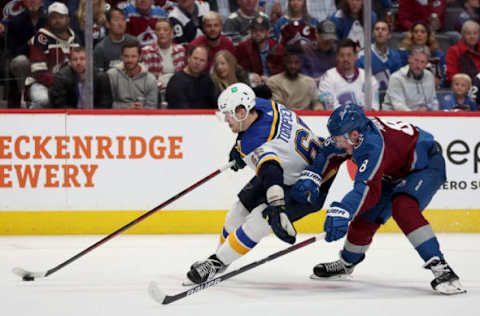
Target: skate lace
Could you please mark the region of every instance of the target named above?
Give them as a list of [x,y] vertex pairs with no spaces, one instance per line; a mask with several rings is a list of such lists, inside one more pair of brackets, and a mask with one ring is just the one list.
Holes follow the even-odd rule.
[[327,272],[334,272],[343,271],[344,269],[344,265],[342,261],[340,260],[338,260],[333,262],[327,263],[325,263],[325,268]]
[[200,264],[196,267],[196,269],[199,275],[203,278],[206,276],[207,276],[207,280],[208,279],[215,275],[216,271],[216,269],[213,262],[210,260],[208,260]]
[[445,263],[445,264],[440,263],[436,265],[431,267],[431,270],[436,278],[437,278],[447,273],[451,272],[451,269],[448,264]]

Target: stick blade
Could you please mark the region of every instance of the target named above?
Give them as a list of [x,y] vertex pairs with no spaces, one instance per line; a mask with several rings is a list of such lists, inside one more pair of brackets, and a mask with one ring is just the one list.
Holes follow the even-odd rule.
[[153,281],[151,283],[150,281],[148,288],[148,292],[151,298],[155,300],[157,302],[161,304],[165,304],[165,301],[166,295],[159,287],[157,282]]
[[22,280],[27,281],[32,281],[36,279],[37,278],[41,278],[45,277],[46,273],[47,272],[34,272],[28,271],[24,269],[19,267],[16,267],[12,269],[12,271],[13,273],[22,278]]

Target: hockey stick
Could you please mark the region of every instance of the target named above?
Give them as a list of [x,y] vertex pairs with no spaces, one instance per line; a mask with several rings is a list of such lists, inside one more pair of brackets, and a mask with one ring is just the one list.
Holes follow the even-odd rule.
[[161,304],[166,305],[209,288],[217,285],[224,281],[244,272],[252,269],[265,263],[273,260],[279,257],[309,245],[324,237],[324,233],[310,238],[282,250],[274,253],[260,260],[253,262],[238,269],[227,273],[204,283],[198,285],[188,290],[172,295],[166,295],[159,287],[158,283],[154,281],[150,282],[148,289],[150,296],[156,301]]
[[17,267],[12,270],[13,273],[19,276],[25,281],[32,281],[38,278],[44,278],[52,274],[86,254],[121,233],[127,230],[161,209],[198,187],[202,184],[213,178],[231,167],[236,162],[232,161],[221,168],[216,170],[169,199],[120,228],[113,232],[94,244],[65,261],[54,267],[44,272],[33,272]]

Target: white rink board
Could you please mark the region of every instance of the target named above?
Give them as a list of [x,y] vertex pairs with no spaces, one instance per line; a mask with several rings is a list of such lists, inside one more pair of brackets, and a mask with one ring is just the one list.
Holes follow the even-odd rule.
[[[45,210],[51,211],[92,210],[138,210],[151,208],[153,201],[162,202],[225,164],[236,135],[232,134],[225,123],[219,121],[215,115],[78,115],[56,114],[0,114],[0,206],[2,211]],[[402,120],[413,123],[434,134],[444,153],[449,149],[450,154],[446,155],[448,183],[436,196],[428,209],[478,209],[477,198],[480,192],[480,139],[478,129],[480,117],[389,117],[385,120]],[[229,208],[237,193],[253,174],[250,169],[235,173],[229,170],[168,206],[169,210],[224,210]],[[351,188],[352,182],[343,166],[333,186],[327,202],[341,198]],[[327,135],[326,124],[328,116],[305,116],[304,121],[319,135]],[[34,188],[28,180],[21,189],[16,167],[23,174],[27,166],[39,169],[37,184]],[[88,137],[92,138],[91,158],[86,157],[83,152],[77,149],[80,158],[71,158],[75,155],[74,136],[85,142]],[[146,143],[146,155],[138,159],[127,159],[131,151],[129,137],[137,137],[135,153],[142,153],[141,139]],[[100,139],[113,141],[109,151],[111,159],[104,150],[105,158],[96,158],[99,152],[96,141]],[[75,188],[73,180],[69,180],[70,187],[64,187],[63,165],[69,165],[70,172],[79,172],[74,178],[80,186]],[[46,142],[45,151],[53,157],[47,158],[41,151],[35,159],[34,137]],[[149,153],[149,141],[156,139],[153,143],[153,155],[160,155],[159,145],[165,147],[164,158],[154,158]],[[65,137],[68,141],[64,150],[54,138]],[[170,138],[177,148],[170,150]],[[87,177],[81,166],[93,174]],[[51,174],[48,182],[46,175],[48,167]],[[14,142],[24,135],[23,141]],[[89,178],[91,186],[86,186]],[[174,160],[170,155],[178,156]],[[119,148],[121,142],[124,149]],[[163,137],[162,144],[159,137]]]

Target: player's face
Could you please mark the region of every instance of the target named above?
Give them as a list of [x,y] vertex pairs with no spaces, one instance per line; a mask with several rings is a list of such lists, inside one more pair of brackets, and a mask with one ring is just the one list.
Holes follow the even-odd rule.
[[216,19],[206,19],[203,25],[203,30],[207,38],[208,39],[212,41],[216,40],[220,37],[222,29],[222,23],[220,20]]
[[126,29],[126,21],[125,16],[121,13],[117,11],[113,11],[111,14],[111,19],[109,23],[108,20],[106,24],[109,31],[110,32],[114,34],[120,35],[125,33]]
[[428,32],[426,28],[423,25],[419,24],[415,26],[412,32],[412,36],[413,42],[417,45],[426,45],[428,38]]
[[80,51],[78,52],[72,52],[70,59],[71,65],[75,72],[79,74],[81,74],[85,73],[86,69],[86,56],[85,51]]
[[242,106],[238,106],[235,111],[235,114],[234,114],[230,112],[224,112],[225,120],[228,124],[233,133],[237,133],[241,132],[242,123],[241,122],[246,119],[247,113],[246,109]]
[[171,44],[173,37],[173,31],[168,21],[160,21],[162,22],[157,22],[155,29],[156,37],[157,35],[158,43],[162,46],[168,46]]
[[391,37],[391,36],[387,23],[383,22],[378,22],[377,24],[376,22],[373,32],[373,38],[374,36],[376,42],[379,43],[386,43]]
[[478,43],[479,39],[479,30],[474,27],[468,27],[467,25],[467,28],[465,28],[462,34],[462,36],[467,46],[474,46]]
[[467,82],[463,79],[457,79],[452,81],[452,89],[455,94],[460,95],[465,95],[467,94],[469,90],[469,86]]
[[349,135],[347,140],[347,137],[343,135],[339,136],[334,136],[335,144],[336,142],[336,147],[342,149],[346,150],[347,153],[351,155],[353,153],[354,145],[351,144],[357,144],[360,138],[360,134],[357,130],[353,130]]
[[341,70],[345,72],[352,71],[354,67],[354,63],[356,59],[356,53],[352,47],[344,47],[339,50],[339,51],[337,55],[337,63]]
[[137,47],[127,47],[123,49],[122,54],[122,59],[124,63],[124,66],[127,71],[131,71],[135,69],[140,61],[140,55],[138,51]]
[[224,78],[223,79],[227,77],[229,73],[229,65],[227,61],[224,56],[220,55],[218,55],[215,61],[215,68],[217,73],[220,78]]

